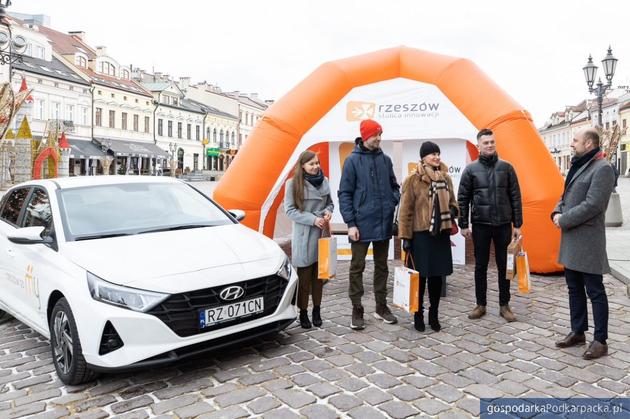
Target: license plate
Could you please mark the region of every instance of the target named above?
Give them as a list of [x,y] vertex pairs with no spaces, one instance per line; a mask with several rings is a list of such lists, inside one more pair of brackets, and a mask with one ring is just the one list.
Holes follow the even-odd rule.
[[205,328],[220,323],[246,316],[259,313],[264,311],[264,301],[263,297],[258,297],[253,299],[221,306],[200,311],[199,316],[200,328]]

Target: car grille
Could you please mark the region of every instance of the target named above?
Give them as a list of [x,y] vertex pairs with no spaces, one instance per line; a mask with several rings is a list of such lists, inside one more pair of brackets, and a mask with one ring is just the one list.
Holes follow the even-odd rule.
[[[159,305],[147,312],[157,317],[162,321],[179,336],[184,337],[209,332],[267,316],[275,312],[287,286],[288,282],[284,279],[276,275],[267,276],[237,283],[226,284],[210,288],[172,295]],[[264,296],[264,311],[259,313],[221,323],[201,329],[199,325],[199,311],[253,298]],[[219,294],[225,287],[235,285],[241,286],[245,291],[242,297],[233,301],[224,301],[219,298]]]

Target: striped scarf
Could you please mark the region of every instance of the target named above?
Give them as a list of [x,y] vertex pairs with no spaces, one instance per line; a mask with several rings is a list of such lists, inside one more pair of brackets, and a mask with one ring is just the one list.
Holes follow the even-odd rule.
[[429,207],[431,210],[431,216],[429,230],[430,234],[436,235],[445,230],[452,230],[451,217],[449,205],[450,197],[448,184],[441,172],[426,164],[423,164],[422,167],[430,182],[429,187]]

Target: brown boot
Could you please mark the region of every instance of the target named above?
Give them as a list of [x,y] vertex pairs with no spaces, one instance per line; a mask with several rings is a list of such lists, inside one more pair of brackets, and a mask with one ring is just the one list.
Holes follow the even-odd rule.
[[513,322],[517,320],[515,316],[508,305],[507,304],[503,306],[500,306],[500,316],[507,320],[509,322]]
[[588,348],[584,353],[582,357],[586,360],[591,360],[599,358],[607,354],[608,352],[608,348],[607,344],[603,344],[598,341],[594,340],[593,341]]
[[575,332],[570,332],[565,338],[555,343],[555,346],[559,348],[566,348],[578,345],[583,345],[585,342],[585,336],[583,333],[579,334]]
[[468,318],[471,319],[478,319],[485,315],[486,313],[486,306],[478,305],[469,313]]

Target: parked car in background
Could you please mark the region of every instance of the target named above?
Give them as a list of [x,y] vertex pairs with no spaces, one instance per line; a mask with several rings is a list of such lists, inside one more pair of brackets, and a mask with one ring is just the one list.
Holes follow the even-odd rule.
[[54,365],[61,381],[69,385],[91,380],[100,372],[113,372],[168,363],[205,351],[220,348],[282,330],[294,320],[297,278],[287,257],[274,241],[238,223],[244,214],[241,210],[229,212],[184,182],[166,177],[144,176],[100,176],[37,180],[17,185],[5,193],[0,202],[0,315],[5,311],[50,339]]

